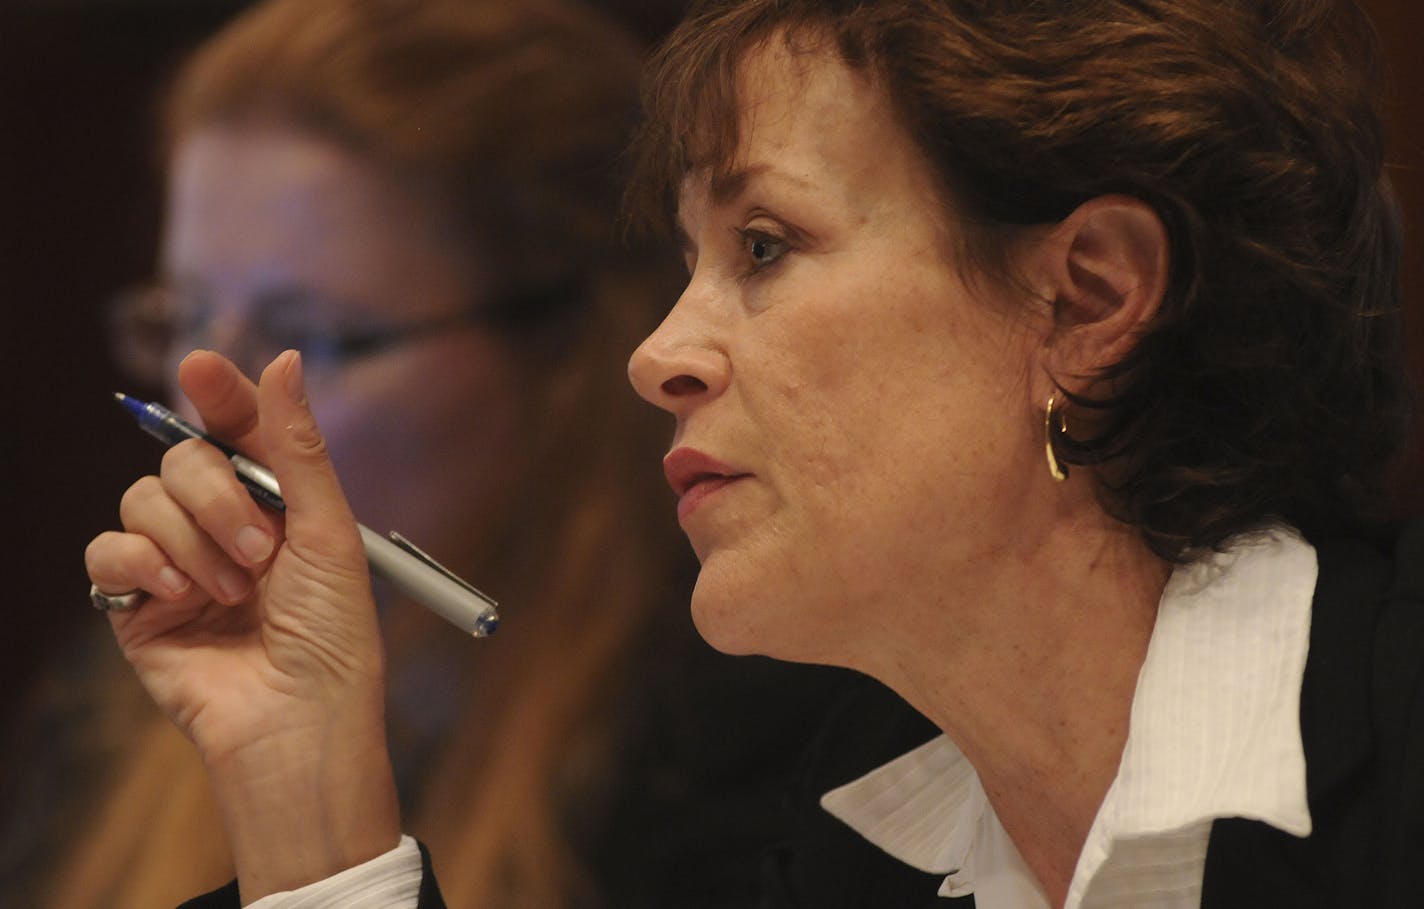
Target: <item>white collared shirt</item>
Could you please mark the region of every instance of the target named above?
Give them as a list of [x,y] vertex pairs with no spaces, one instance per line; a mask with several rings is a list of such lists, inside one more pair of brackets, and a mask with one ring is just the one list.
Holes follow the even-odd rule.
[[[1117,774],[1092,824],[1069,887],[1064,909],[1198,907],[1210,828],[1215,818],[1241,817],[1262,821],[1298,837],[1310,834],[1299,710],[1317,568],[1314,550],[1292,531],[1278,528],[1242,539],[1225,552],[1175,570],[1166,586],[1132,704],[1129,733]],[[923,871],[946,874],[940,896],[974,895],[978,909],[1047,909],[1048,901],[998,820],[971,765],[943,735],[821,798],[823,806],[887,853]]]

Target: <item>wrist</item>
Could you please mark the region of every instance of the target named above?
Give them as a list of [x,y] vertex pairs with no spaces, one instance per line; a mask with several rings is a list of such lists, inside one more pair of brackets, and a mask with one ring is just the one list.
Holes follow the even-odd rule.
[[244,903],[274,892],[294,889],[366,862],[394,848],[400,840],[399,808],[383,731],[364,722],[353,727],[337,723],[267,737],[208,762],[208,771],[230,845]]

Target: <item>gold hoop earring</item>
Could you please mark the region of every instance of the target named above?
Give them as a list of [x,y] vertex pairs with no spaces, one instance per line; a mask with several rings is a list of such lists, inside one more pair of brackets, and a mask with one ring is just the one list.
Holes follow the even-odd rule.
[[[1054,480],[1061,483],[1067,479],[1068,473],[1068,468],[1060,464],[1055,454],[1053,443],[1053,410],[1056,395],[1051,395],[1047,403],[1044,422],[1046,455],[1049,471]],[[1066,416],[1061,408],[1058,415],[1058,432],[1066,435]]]

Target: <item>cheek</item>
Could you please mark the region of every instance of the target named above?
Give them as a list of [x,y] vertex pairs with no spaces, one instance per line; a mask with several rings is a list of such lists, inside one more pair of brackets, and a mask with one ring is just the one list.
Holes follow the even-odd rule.
[[738,370],[736,387],[742,398],[742,410],[760,438],[762,462],[772,474],[775,483],[801,487],[831,487],[842,481],[865,451],[864,437],[874,429],[866,420],[876,410],[874,377],[860,367],[865,344],[835,319],[786,318],[778,323],[779,313],[767,315],[765,334],[756,350],[731,351]]
[[435,545],[429,534],[456,533],[459,514],[484,512],[491,489],[508,481],[521,440],[517,425],[520,396],[508,365],[494,355],[481,356],[464,350],[401,353],[401,358],[353,365],[336,383],[311,389],[317,413],[345,489],[359,518],[380,530],[396,529],[411,536],[424,532],[427,545]]
[[1022,397],[1021,356],[1001,325],[917,323],[912,318],[928,308],[863,322],[857,331],[830,331],[822,325],[798,328],[798,354],[764,362],[766,380],[748,384],[765,392],[748,403],[763,437],[781,510],[767,524],[789,540],[789,564],[804,560],[839,584],[926,556],[902,541],[929,539],[955,557],[972,558],[987,527],[1007,518],[1022,478],[1024,453],[1034,450]]
[[927,397],[946,388],[946,378],[908,361],[901,349],[892,357],[880,352],[886,345],[871,333],[857,335],[820,328],[800,333],[806,343],[782,347],[796,352],[764,361],[747,384],[747,414],[757,424],[771,481],[793,509],[807,512],[807,520],[823,530],[854,521],[854,515],[870,504],[880,505],[927,455],[945,452],[937,433],[946,429],[945,421],[929,418]]

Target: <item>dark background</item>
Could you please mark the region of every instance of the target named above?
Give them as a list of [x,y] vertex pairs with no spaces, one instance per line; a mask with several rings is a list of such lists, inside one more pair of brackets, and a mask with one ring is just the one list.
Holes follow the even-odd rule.
[[[113,390],[153,396],[158,389],[136,387],[118,375],[106,352],[100,315],[104,301],[119,289],[149,277],[157,241],[160,191],[152,100],[183,52],[245,5],[235,0],[0,0],[0,213],[0,292],[8,400],[0,421],[0,479],[4,542],[0,592],[0,722],[40,663],[80,625],[101,621],[88,606],[82,551],[92,535],[117,525],[117,499],[133,479],[157,466],[159,451],[109,399]],[[1366,0],[1384,39],[1390,78],[1391,170],[1410,224],[1424,222],[1424,59],[1417,46],[1424,18],[1412,0]],[[1411,342],[1417,374],[1424,378],[1423,229],[1409,233],[1406,250],[1406,294],[1412,313]],[[677,0],[606,2],[637,31],[652,39],[677,17]],[[1401,510],[1424,510],[1424,458],[1417,450],[1397,484]]]

